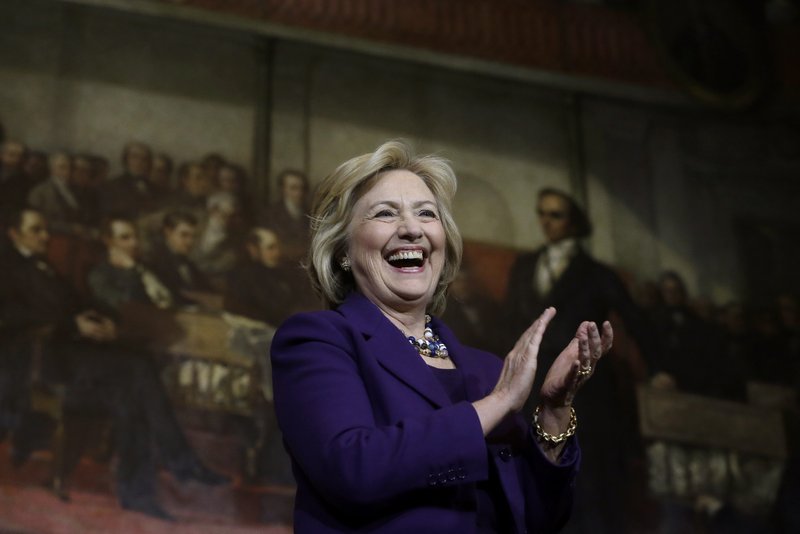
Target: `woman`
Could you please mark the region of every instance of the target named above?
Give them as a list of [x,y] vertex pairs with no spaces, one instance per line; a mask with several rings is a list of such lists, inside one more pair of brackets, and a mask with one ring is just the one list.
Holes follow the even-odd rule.
[[541,402],[535,419],[518,414],[530,392],[536,369],[538,348],[543,332],[556,310],[549,308],[530,326],[504,361],[490,354],[462,346],[445,325],[428,315],[441,313],[448,285],[458,272],[462,242],[450,211],[457,180],[447,162],[434,156],[415,157],[403,142],[392,141],[365,155],[347,161],[321,183],[314,200],[312,239],[308,268],[313,283],[331,310],[297,315],[287,320],[275,335],[272,352],[275,409],[298,483],[295,507],[296,532],[547,532],[557,530],[568,517],[572,485],[581,453],[572,438],[577,422],[570,405],[577,390],[591,375],[598,359],[611,347],[611,325],[604,323],[602,339],[595,324],[582,323],[573,340],[552,365],[540,393]]

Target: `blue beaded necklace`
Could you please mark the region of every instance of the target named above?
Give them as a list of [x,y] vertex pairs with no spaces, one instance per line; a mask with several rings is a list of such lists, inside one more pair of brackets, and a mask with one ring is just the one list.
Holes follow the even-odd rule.
[[425,327],[423,337],[418,339],[413,336],[407,336],[409,341],[416,349],[421,356],[438,358],[449,359],[449,354],[446,345],[439,340],[439,336],[435,335],[431,327],[431,316],[426,314],[425,317]]

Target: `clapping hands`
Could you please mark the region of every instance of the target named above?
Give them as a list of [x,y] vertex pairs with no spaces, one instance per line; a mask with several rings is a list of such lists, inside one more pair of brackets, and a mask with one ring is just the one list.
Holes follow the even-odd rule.
[[[586,321],[579,326],[573,339],[560,354],[548,371],[540,393],[542,408],[541,419],[547,431],[557,433],[563,431],[569,418],[569,408],[578,390],[592,375],[600,358],[610,350],[613,342],[613,333],[610,323],[604,321],[601,335],[595,323]],[[473,404],[477,411],[485,434],[495,427],[507,413],[520,411],[530,395],[538,365],[539,348],[546,328],[557,312],[552,307],[545,310],[523,334],[506,357],[498,380],[491,394]]]
[[578,390],[593,374],[597,364],[602,356],[609,352],[613,343],[613,331],[609,322],[605,321],[602,326],[602,336],[594,322],[585,321],[578,327],[575,336],[565,349],[561,352],[548,371],[540,393],[541,400],[544,405],[555,408],[566,407],[570,406]]

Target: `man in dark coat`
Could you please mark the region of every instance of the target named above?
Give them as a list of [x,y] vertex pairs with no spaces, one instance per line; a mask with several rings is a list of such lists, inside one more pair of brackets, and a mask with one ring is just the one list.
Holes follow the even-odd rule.
[[109,307],[117,309],[131,302],[149,305],[162,309],[170,308],[173,304],[172,294],[150,270],[139,261],[139,244],[135,222],[123,217],[113,217],[105,221],[101,229],[101,236],[107,251],[106,259],[94,267],[90,272],[88,278],[88,285],[94,297]]
[[[514,339],[547,307],[554,306],[557,311],[542,339],[539,355],[539,369],[548,369],[560,351],[573,337],[581,321],[591,320],[600,325],[615,311],[619,316],[645,356],[652,354],[650,329],[619,278],[612,270],[596,261],[580,246],[579,239],[590,236],[591,226],[586,216],[574,200],[564,192],[548,188],[539,192],[537,216],[548,243],[534,251],[520,255],[511,269],[505,303],[507,333]],[[625,531],[622,496],[625,489],[626,454],[637,452],[635,427],[632,415],[635,411],[626,395],[632,391],[630,378],[615,372],[615,365],[601,365],[574,404],[579,415],[584,414],[579,432],[584,458],[578,482],[576,508],[566,532],[615,533]],[[541,372],[536,384],[544,378]]]
[[132,142],[125,145],[122,156],[123,174],[101,185],[98,192],[100,209],[103,215],[123,214],[133,218],[153,211],[160,206],[156,188],[153,187],[149,179],[152,162],[152,152],[148,146],[139,142]]
[[92,207],[84,202],[88,200],[75,188],[73,178],[74,164],[72,156],[65,152],[55,152],[49,157],[50,177],[33,188],[28,195],[28,205],[42,212],[47,219],[51,230],[58,233],[88,237],[92,235],[92,230],[89,226],[92,222]]
[[[226,478],[211,471],[202,464],[190,447],[178,424],[156,370],[148,358],[118,341],[117,327],[114,321],[98,307],[86,305],[66,282],[58,276],[44,257],[49,237],[44,216],[34,209],[24,208],[13,213],[7,224],[7,233],[11,243],[0,260],[4,275],[0,284],[0,321],[5,331],[16,335],[4,338],[0,351],[26,344],[26,334],[35,330],[50,332],[44,339],[40,374],[46,382],[65,384],[67,405],[71,408],[108,414],[114,421],[118,462],[116,472],[117,494],[122,507],[164,518],[169,517],[156,500],[156,451],[161,462],[180,480],[192,479],[211,484],[224,482]],[[14,455],[20,464],[30,452],[25,446],[25,413],[16,435]]]
[[[305,309],[310,309],[310,287],[306,277],[301,277],[299,268],[283,265],[281,244],[275,231],[262,227],[255,227],[248,234],[246,244],[247,258],[228,273],[224,298],[224,308],[227,312],[267,324],[249,329],[246,336],[239,337],[234,329],[233,339],[246,340],[247,351],[261,357],[268,355],[274,329],[293,313]],[[261,419],[266,439],[257,469],[260,475],[267,481],[282,484],[293,484],[290,460],[283,446],[281,434],[277,427],[274,412],[271,405],[265,408]],[[270,363],[268,358],[261,362],[263,379],[268,400],[272,400],[272,380]],[[245,434],[252,434],[252,429],[244,428]]]
[[283,246],[284,258],[289,262],[300,261],[307,253],[309,242],[309,222],[307,202],[309,188],[308,179],[304,173],[294,170],[285,170],[278,177],[278,184],[281,192],[280,199],[271,206],[266,214],[263,214],[260,221],[263,226],[274,228]]
[[156,276],[169,290],[176,304],[187,305],[196,302],[184,292],[206,292],[212,289],[208,280],[192,260],[190,256],[196,242],[198,221],[191,213],[180,211],[166,213],[163,219],[160,238],[155,244],[151,255],[148,260],[148,264]]
[[228,274],[224,304],[226,311],[260,321],[276,327],[287,317],[299,309],[297,305],[302,303],[302,292],[292,283],[299,281],[293,279],[289,270],[281,265],[281,249],[277,234],[273,230],[265,228],[254,228],[249,233],[246,246],[248,258]]

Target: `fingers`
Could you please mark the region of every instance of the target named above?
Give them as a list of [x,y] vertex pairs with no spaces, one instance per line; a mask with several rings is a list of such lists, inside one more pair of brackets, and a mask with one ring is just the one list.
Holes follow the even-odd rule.
[[608,353],[613,345],[613,330],[611,325],[609,321],[605,321],[603,324],[602,345],[602,354]]
[[531,390],[538,366],[538,352],[542,338],[547,326],[555,313],[555,309],[551,307],[546,309],[540,316],[523,334],[505,359],[495,391],[507,399],[512,410],[516,411],[520,409],[529,395]]
[[531,339],[529,344],[533,346],[534,350],[537,351],[545,331],[550,321],[555,314],[555,308],[548,307],[533,324],[530,330],[532,330]]
[[[587,338],[587,348],[592,365],[611,349],[613,342],[613,331],[609,322],[605,321],[602,326],[603,332],[602,337],[595,322],[590,322],[582,323],[579,328],[579,332],[586,324]],[[581,352],[582,360],[585,351]]]
[[591,365],[591,353],[588,328],[588,322],[583,322],[579,327],[576,334],[578,340],[579,348],[578,354],[581,367],[586,367]]
[[[577,389],[577,385],[591,377],[594,372],[596,362],[602,355],[602,343],[601,338],[595,323],[590,321],[585,321],[579,325],[575,338],[578,344],[577,359],[574,365],[577,370],[575,372],[573,393]],[[574,370],[570,368],[570,373]]]
[[537,351],[546,328],[552,318],[556,312],[555,308],[549,307],[540,315],[522,335],[515,344],[510,354],[518,353],[520,351],[525,350],[528,346],[533,345]]
[[592,360],[596,361],[601,357],[603,353],[601,340],[596,323],[590,321],[588,328],[589,343],[591,356]]
[[566,406],[570,405],[577,392],[594,373],[599,360],[606,353],[610,350],[613,343],[613,331],[609,322],[605,321],[600,329],[594,321],[583,321],[576,330],[575,336],[550,369],[540,392],[543,396],[559,406]]

